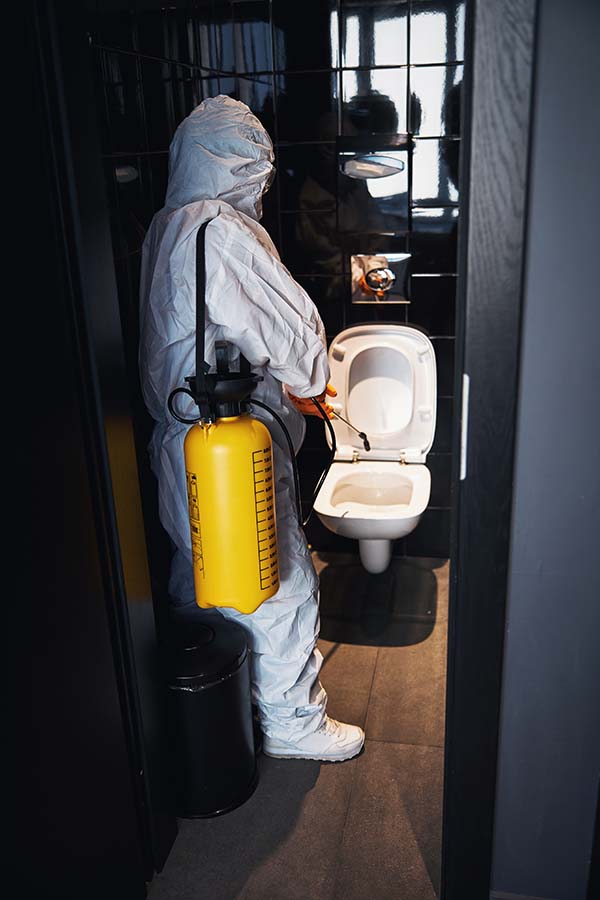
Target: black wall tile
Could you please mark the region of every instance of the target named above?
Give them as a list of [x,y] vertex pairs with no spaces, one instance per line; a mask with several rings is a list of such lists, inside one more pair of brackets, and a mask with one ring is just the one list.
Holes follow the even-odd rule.
[[327,303],[317,303],[318,309],[326,330],[326,334],[335,336],[345,327],[344,310],[344,305],[342,301],[334,301]]
[[450,139],[438,140],[415,140],[412,161],[412,203],[416,206],[431,206],[440,207],[447,204],[459,202],[458,185],[459,141]]
[[451,461],[452,457],[449,453],[445,454],[434,454],[430,453],[427,458],[427,466],[431,474],[431,492],[429,504],[430,507],[450,507],[451,503]]
[[450,509],[426,509],[419,523],[414,531],[406,537],[406,552],[408,556],[430,556],[444,558],[448,558],[450,554]]
[[199,0],[188,15],[187,33],[193,35],[196,62],[206,68],[227,73],[245,73],[268,72],[273,69],[269,0],[243,0],[239,2],[224,0]]
[[272,78],[268,75],[263,76],[247,76],[239,77],[235,76],[229,77],[223,76],[219,77],[219,93],[227,95],[246,104],[263,124],[273,139],[274,135],[274,104]]
[[342,57],[342,66],[347,67],[394,66],[408,64],[408,2],[361,2],[342,0],[341,35]]
[[300,276],[297,280],[306,291],[317,307],[326,330],[326,334],[336,334],[344,328],[344,311],[346,291],[346,283],[341,276],[336,278],[309,276]]
[[168,180],[168,151],[160,153],[152,154],[148,159],[152,187],[153,209],[156,211],[162,208],[165,204],[165,199]]
[[[137,253],[116,261],[115,266],[115,273],[117,281],[120,315],[123,330],[126,361],[129,374],[129,382],[137,388],[139,384],[139,371],[137,347],[139,340],[139,292],[141,257],[141,253]],[[134,393],[140,393],[137,389]]]
[[273,65],[269,0],[244,0],[231,3],[231,19],[220,24],[220,41],[219,66],[222,71],[240,73],[272,71]]
[[284,263],[295,274],[319,274],[331,276],[342,273],[342,248],[336,226],[336,217],[334,212],[330,213],[286,213],[281,216]]
[[344,70],[342,74],[342,95],[343,99],[342,134],[351,135],[366,133],[405,133],[407,129],[407,96],[406,92],[407,69],[390,69]]
[[315,73],[289,73],[277,75],[275,79],[277,95],[277,118],[278,122],[277,137],[279,141],[294,142],[302,141],[331,140],[337,122],[338,78],[335,72],[317,72]]
[[458,210],[450,208],[417,208],[412,210],[412,229],[409,239],[409,251],[412,255],[412,272],[430,274],[455,274],[457,269]]
[[350,269],[350,255],[357,254],[369,254],[377,256],[396,253],[408,253],[408,234],[385,235],[375,234],[348,233],[340,235],[340,241],[345,249],[347,257],[347,268]]
[[159,59],[171,59],[178,62],[177,47],[174,54],[164,10],[157,6],[153,8],[144,8],[136,10],[135,19],[135,47],[139,53]]
[[309,506],[319,479],[329,460],[330,452],[326,446],[324,436],[319,439],[315,436],[315,447],[310,447],[305,444],[298,454],[298,461],[301,489],[301,494],[304,507]]
[[430,452],[434,454],[439,453],[450,453],[452,449],[452,428],[453,402],[452,398],[438,398],[436,416],[436,425],[433,445]]
[[332,26],[332,14],[336,15],[336,0],[304,0],[300,4],[289,0],[272,0],[275,56],[275,68],[279,70],[297,70],[326,69],[338,66],[338,43],[337,34]]
[[438,397],[449,397],[453,396],[454,390],[454,348],[455,342],[454,338],[433,338],[432,342],[433,344],[436,358],[437,374],[437,393]]
[[[160,8],[160,22],[145,28],[139,14],[137,18],[138,46],[141,52],[170,59],[180,64],[186,63],[192,66],[200,66],[200,60],[193,21],[183,8],[178,9],[173,6]],[[156,42],[154,51],[151,46],[152,39]],[[159,26],[161,34],[157,33]]]
[[456,277],[452,276],[410,277],[409,294],[411,302],[407,309],[407,317],[409,324],[413,323],[424,327],[430,335],[441,336],[453,336],[455,332]]
[[114,48],[131,51],[136,50],[136,24],[134,10],[125,4],[120,8],[111,8],[102,3],[97,3],[95,12],[90,16],[90,31],[95,44],[108,48]]
[[104,52],[102,56],[103,80],[105,95],[104,114],[105,118],[103,132],[107,141],[106,151],[110,153],[133,154],[147,150],[147,144],[140,61],[136,56],[119,52]]
[[196,0],[193,9],[193,25],[198,57],[201,65],[208,70],[218,70],[223,71],[221,49],[225,41],[223,30],[231,28],[231,10],[228,2],[216,3],[212,0]]
[[207,77],[201,77],[198,82],[198,88],[201,100],[217,96],[220,94],[227,94],[228,92],[226,88],[230,86],[231,82],[227,78],[214,76]]
[[[325,425],[322,419],[317,416],[305,416],[306,430],[306,435],[302,450],[299,453],[304,454],[307,450],[318,451],[318,462],[314,468],[317,479],[327,461],[327,456],[329,449],[326,443],[325,430]],[[321,469],[317,473],[317,466],[323,462]]]
[[218,80],[214,78],[198,78],[193,69],[160,61],[141,58],[140,63],[145,120],[148,139],[147,149],[154,153],[168,150],[170,142],[180,122],[206,97],[219,93]]
[[439,63],[462,60],[464,53],[464,0],[445,0],[444,4],[436,0],[413,0],[411,11],[411,37],[410,64]]
[[281,240],[280,229],[279,206],[277,187],[274,185],[263,197],[263,216],[260,224],[266,229],[281,256]]
[[336,172],[335,145],[331,143],[320,143],[311,145],[279,146],[276,155],[277,176],[279,181],[281,207],[282,211],[299,210],[336,210]]
[[152,188],[152,174],[147,157],[116,158],[105,159],[105,173],[107,181],[110,185],[110,194],[113,198],[116,214],[111,217],[113,228],[113,245],[116,259],[137,252],[141,247],[154,212]]
[[392,557],[406,557],[406,538],[401,538],[393,542],[392,551]]
[[391,304],[382,303],[378,304],[352,304],[347,312],[346,319],[346,326],[365,323],[382,322],[389,322],[401,324],[405,324],[407,315],[407,305],[401,304]]
[[[386,178],[370,179],[366,181],[347,176],[338,165],[337,175],[338,181],[338,227],[341,232],[359,232],[377,234],[398,234],[406,231],[409,223],[409,169],[407,152],[387,152],[387,157],[401,170]],[[386,191],[380,194],[376,192],[378,188]],[[385,189],[380,182],[386,182]]]
[[458,136],[460,132],[460,99],[462,76],[462,65],[451,66],[430,66],[410,69],[410,82],[411,102],[410,117],[410,132],[420,136],[436,136],[449,135]]
[[343,307],[347,298],[347,291],[349,291],[349,278],[342,282],[339,277],[335,276],[334,277],[313,275],[302,276],[298,276],[298,281],[307,292],[317,306],[326,305],[334,305],[338,304]]

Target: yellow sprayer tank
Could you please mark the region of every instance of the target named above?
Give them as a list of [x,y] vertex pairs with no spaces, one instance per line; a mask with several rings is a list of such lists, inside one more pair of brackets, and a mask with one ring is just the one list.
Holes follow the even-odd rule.
[[184,443],[196,601],[200,607],[231,607],[243,613],[251,613],[277,592],[279,585],[277,553],[276,519],[271,437],[267,427],[247,414],[219,418],[212,424],[195,424],[188,431]]

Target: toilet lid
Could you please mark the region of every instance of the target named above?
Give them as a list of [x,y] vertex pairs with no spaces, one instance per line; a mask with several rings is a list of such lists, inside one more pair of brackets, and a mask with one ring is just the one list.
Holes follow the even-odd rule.
[[408,462],[423,463],[433,443],[436,417],[436,364],[433,344],[421,330],[405,325],[375,323],[353,326],[337,335],[329,347],[330,381],[339,393],[329,401],[335,410],[368,437],[371,449],[366,452],[362,439],[340,419],[334,418],[332,422],[337,442],[337,459],[351,459],[358,453],[359,458],[384,459],[403,459]]

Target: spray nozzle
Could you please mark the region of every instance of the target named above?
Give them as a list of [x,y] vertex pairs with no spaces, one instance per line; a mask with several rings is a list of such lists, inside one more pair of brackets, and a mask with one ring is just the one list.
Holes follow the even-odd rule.
[[368,437],[365,432],[360,431],[343,417],[337,411],[333,410],[333,415],[334,415],[348,425],[352,430],[356,432],[363,442],[364,448],[367,452],[371,450],[370,441],[369,443]]

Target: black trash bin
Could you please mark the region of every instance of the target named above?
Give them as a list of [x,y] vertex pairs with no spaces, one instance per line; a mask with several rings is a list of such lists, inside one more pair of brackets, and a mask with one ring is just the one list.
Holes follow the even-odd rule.
[[253,793],[258,783],[247,643],[243,628],[217,613],[197,611],[196,615],[179,621],[171,632],[167,655],[168,683],[168,713],[172,774],[177,816],[184,818],[211,817],[223,814],[243,804]]

